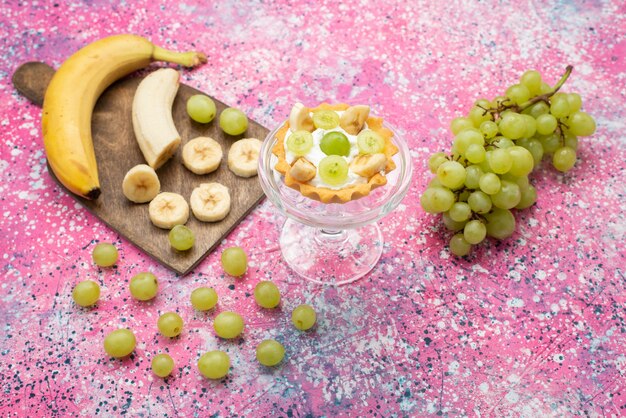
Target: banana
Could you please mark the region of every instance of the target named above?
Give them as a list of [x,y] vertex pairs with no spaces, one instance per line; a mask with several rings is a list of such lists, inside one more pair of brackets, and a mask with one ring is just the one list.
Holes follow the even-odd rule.
[[246,138],[237,141],[231,145],[228,155],[228,166],[231,171],[238,176],[243,177],[251,177],[257,174],[259,154],[262,143],[261,141],[255,138]]
[[305,130],[311,132],[315,129],[312,119],[310,115],[310,109],[306,107],[301,103],[296,103],[291,110],[289,118],[290,129],[294,132],[298,130]]
[[385,154],[381,153],[377,153],[375,154],[366,154],[357,156],[351,163],[350,166],[351,171],[363,177],[369,178],[385,169],[387,162],[387,158]]
[[123,194],[131,201],[137,203],[143,203],[151,201],[160,191],[160,182],[156,173],[152,168],[144,164],[139,164],[130,169],[125,176],[122,184]]
[[227,187],[219,183],[204,183],[193,189],[190,199],[191,208],[195,217],[200,221],[209,222],[215,222],[224,219],[230,211],[231,205],[231,200],[229,190]]
[[45,93],[42,114],[42,130],[45,150],[49,164],[58,180],[73,193],[88,199],[95,199],[101,194],[96,159],[91,136],[91,118],[94,106],[101,93],[116,80],[148,65],[153,61],[166,61],[192,67],[206,61],[206,55],[196,52],[180,53],[164,49],[153,44],[145,38],[133,35],[114,35],[94,42],[77,51],[65,61],[54,75]]
[[315,177],[317,171],[315,166],[310,162],[304,158],[298,158],[294,163],[289,171],[290,175],[296,180],[304,183],[307,182]]
[[145,159],[152,168],[157,169],[165,163],[176,151],[180,145],[181,139],[173,120],[172,111],[173,102],[179,87],[180,73],[172,68],[162,68],[151,73],[141,81],[135,93],[132,106],[132,121],[136,139]]
[[189,217],[189,206],[184,198],[179,194],[167,192],[161,192],[149,203],[149,215],[150,219],[155,226],[165,229],[170,229],[177,225],[181,225],[186,223]]
[[344,129],[347,132],[352,135],[356,135],[360,132],[369,116],[370,107],[365,105],[356,105],[348,108],[344,112],[340,117],[340,127]]
[[206,174],[215,171],[219,166],[223,156],[221,145],[216,141],[209,137],[196,137],[184,145],[182,152],[182,157],[184,166],[194,173],[199,174]]

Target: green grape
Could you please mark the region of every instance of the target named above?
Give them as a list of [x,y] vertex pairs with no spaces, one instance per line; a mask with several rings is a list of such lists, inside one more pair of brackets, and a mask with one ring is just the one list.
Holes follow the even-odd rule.
[[499,126],[500,131],[502,135],[508,138],[513,140],[517,139],[522,138],[526,131],[525,121],[520,114],[514,113],[506,113],[500,121]]
[[577,112],[581,109],[582,105],[582,100],[580,95],[576,93],[569,93],[568,95],[567,93],[567,98],[571,113],[576,112]]
[[499,136],[493,139],[495,140],[491,143],[501,149],[509,148],[515,145],[515,143],[511,140],[503,136]]
[[333,131],[325,134],[320,141],[320,149],[327,155],[331,155],[348,156],[350,153],[351,144],[345,134],[337,131]]
[[280,293],[278,288],[273,282],[269,281],[260,281],[255,287],[254,292],[254,296],[255,300],[259,306],[270,309],[276,307],[280,302]]
[[195,240],[195,236],[192,230],[184,225],[175,225],[170,231],[168,236],[170,244],[175,249],[179,251],[184,251],[188,250],[193,247]]
[[524,120],[525,124],[525,131],[523,135],[523,138],[529,138],[535,135],[537,126],[535,118],[529,115],[524,114],[520,114]]
[[170,375],[174,367],[174,362],[171,356],[167,354],[157,354],[152,360],[151,364],[151,368],[154,374],[162,378],[166,377]]
[[470,217],[472,213],[471,209],[468,203],[464,202],[455,202],[452,206],[448,212],[451,219],[457,222],[467,221]]
[[92,257],[95,264],[101,267],[108,267],[112,266],[117,262],[118,258],[118,251],[114,245],[107,243],[98,243],[94,248],[92,253]]
[[495,207],[503,209],[510,209],[515,207],[519,202],[521,198],[521,194],[520,187],[516,183],[506,180],[502,180],[500,190],[495,194],[491,196],[492,202]]
[[520,80],[520,84],[524,85],[528,90],[531,96],[536,96],[540,91],[542,81],[541,76],[539,72],[535,70],[528,70],[522,75]]
[[501,186],[499,177],[493,173],[487,172],[480,177],[479,184],[480,190],[489,195],[493,195],[499,191]]
[[492,171],[497,174],[503,174],[509,171],[512,165],[512,159],[508,152],[508,149],[500,149],[496,149],[490,154],[489,165]]
[[208,96],[201,94],[190,96],[186,104],[187,114],[195,121],[201,123],[209,123],[216,117],[216,107],[214,101]]
[[463,235],[466,241],[470,244],[478,244],[484,240],[486,236],[486,226],[482,221],[478,220],[470,220],[465,226],[463,231]]
[[197,310],[202,311],[206,311],[214,308],[218,301],[218,297],[217,292],[212,288],[204,287],[200,287],[193,290],[190,297],[191,303],[193,307]]
[[77,284],[74,288],[72,294],[73,299],[76,304],[83,307],[93,306],[98,300],[100,295],[100,288],[98,284],[94,281],[89,280],[85,280]]
[[177,313],[173,312],[168,312],[159,316],[157,323],[158,329],[162,335],[172,338],[178,336],[182,332],[183,328],[183,320]]
[[476,164],[480,163],[485,160],[486,152],[484,146],[476,144],[470,144],[467,148],[466,153],[465,151],[465,156],[470,163]]
[[457,152],[461,154],[465,154],[466,150],[471,144],[484,145],[484,138],[481,132],[475,129],[469,129],[461,132],[455,136],[454,143],[454,148]]
[[319,129],[328,130],[336,128],[339,124],[340,120],[339,115],[335,111],[329,110],[321,110],[314,112],[312,118],[314,126]]
[[225,339],[232,339],[238,337],[243,332],[244,326],[243,318],[235,312],[225,311],[215,317],[213,325],[215,331],[218,336]]
[[359,150],[361,154],[366,154],[383,153],[385,146],[385,140],[381,135],[374,131],[367,129],[360,132],[357,137],[357,143]]
[[509,171],[512,175],[518,177],[527,175],[533,171],[534,165],[534,159],[533,155],[530,151],[525,148],[519,146],[515,146],[508,149],[507,150],[510,157],[511,157],[512,163],[511,167]]
[[475,106],[479,106],[486,109],[490,108],[491,104],[492,103],[488,100],[484,98],[483,98],[476,100],[474,103]]
[[481,123],[480,128],[479,128],[484,137],[488,139],[492,138],[496,136],[498,132],[498,125],[494,122],[490,120],[489,121],[485,121]]
[[424,191],[420,200],[422,208],[429,213],[437,213],[444,212],[450,209],[455,200],[454,194],[449,188],[436,186],[434,187],[430,187]]
[[442,221],[445,227],[450,230],[455,232],[463,229],[467,221],[464,221],[458,222],[454,220],[450,217],[449,212],[443,212],[442,217]]
[[521,190],[527,188],[529,185],[529,180],[527,176],[516,176],[510,173],[507,173],[501,177],[501,181],[505,180],[517,184]]
[[577,111],[572,113],[569,117],[567,124],[570,132],[574,135],[579,136],[590,136],[595,132],[596,126],[594,119],[590,115],[585,112]]
[[143,301],[151,300],[157,295],[159,287],[157,277],[153,273],[147,272],[141,272],[132,277],[129,285],[129,289],[132,297],[138,300]]
[[520,105],[529,100],[530,98],[530,91],[525,85],[521,84],[516,84],[511,86],[507,89],[505,94],[509,98],[516,104]]
[[474,128],[473,122],[468,118],[464,117],[457,117],[452,120],[450,126],[450,130],[452,131],[453,135],[456,135],[461,132],[467,129]]
[[562,172],[566,172],[570,170],[574,165],[576,161],[576,151],[569,147],[565,146],[556,150],[553,156],[553,164],[556,169]]
[[471,244],[466,241],[463,233],[458,233],[453,236],[450,241],[449,247],[451,252],[455,255],[461,257],[466,256],[471,250]]
[[443,162],[448,161],[447,155],[442,152],[438,152],[431,155],[428,162],[429,170],[434,174],[436,173],[438,168]]
[[118,329],[109,333],[104,340],[104,349],[106,353],[112,357],[119,358],[125,357],[132,353],[136,345],[136,339],[134,333],[128,329]]
[[428,187],[444,187],[436,176],[429,181]]
[[217,350],[215,351],[211,351],[204,354],[199,358],[197,365],[199,372],[205,377],[211,379],[222,379],[227,375],[230,368],[230,358],[225,352]]
[[550,112],[554,117],[558,119],[566,117],[570,114],[570,110],[569,103],[566,96],[561,95],[557,96],[556,93],[552,98],[550,108]]
[[447,161],[440,165],[437,171],[437,176],[443,185],[451,189],[455,189],[461,187],[464,183],[466,175],[465,167],[457,161]]
[[514,207],[517,209],[525,209],[531,206],[536,202],[537,198],[537,193],[534,187],[529,185],[526,189],[521,189],[521,197],[519,203]]
[[466,168],[466,177],[464,185],[470,189],[475,189],[479,188],[479,180],[483,173],[482,169],[477,165],[471,165]]
[[512,213],[508,209],[494,208],[491,212],[485,214],[487,231],[487,235],[501,240],[506,238],[512,235],[515,229],[515,219]]
[[552,134],[555,130],[557,126],[557,119],[551,114],[541,114],[536,120],[537,128],[537,132],[542,135],[548,135]]
[[543,147],[544,153],[550,154],[555,152],[561,145],[561,140],[557,134],[551,134],[553,135],[549,135],[541,140],[541,143]]
[[279,364],[283,359],[285,354],[285,350],[283,345],[277,341],[269,339],[263,341],[257,346],[256,351],[256,358],[262,365],[270,367]]
[[335,155],[331,155],[322,159],[319,164],[318,171],[320,178],[326,183],[332,186],[338,186],[344,183],[348,177],[348,164],[343,157]]
[[574,135],[570,132],[566,132],[564,136],[564,142],[563,140],[564,145],[573,149],[576,151],[578,147],[578,141],[577,136]]
[[491,210],[492,206],[492,202],[490,196],[485,193],[481,191],[476,191],[471,193],[468,199],[468,203],[472,211],[479,214],[486,214]]
[[542,81],[539,93],[542,94],[547,94],[553,91],[552,87],[548,84]]
[[226,273],[230,275],[235,277],[239,277],[245,274],[247,270],[247,256],[245,251],[240,247],[231,247],[226,249],[222,252],[221,259],[221,263],[223,268]]
[[293,324],[298,330],[302,330],[304,331],[312,328],[316,321],[316,312],[310,305],[302,304],[297,307],[293,310],[291,319]]
[[243,134],[247,130],[248,126],[248,119],[246,115],[240,110],[235,108],[227,108],[221,112],[219,120],[219,124],[222,130],[226,133],[234,136]]
[[299,130],[292,133],[287,139],[287,149],[294,154],[298,156],[302,156],[307,154],[312,148],[314,143],[312,134],[305,130]]
[[491,107],[497,109],[505,105],[506,102],[509,102],[509,99],[507,97],[503,96],[496,96],[491,102]]
[[474,106],[470,111],[468,116],[471,121],[475,127],[479,127],[483,122],[487,121],[492,120],[491,114],[485,109],[478,106]]
[[545,102],[541,101],[533,105],[529,108],[527,110],[528,114],[536,119],[541,115],[550,113],[549,112],[549,107]]

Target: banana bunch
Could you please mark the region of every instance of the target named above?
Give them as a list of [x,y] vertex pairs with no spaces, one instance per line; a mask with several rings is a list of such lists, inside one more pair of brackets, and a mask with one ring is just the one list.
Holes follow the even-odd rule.
[[[94,106],[101,93],[115,81],[135,71],[147,66],[153,61],[166,61],[190,67],[206,62],[206,55],[196,52],[177,52],[164,49],[139,36],[123,34],[111,36],[94,42],[81,49],[68,58],[54,75],[48,87],[44,98],[42,116],[42,129],[45,149],[50,167],[61,183],[72,192],[87,199],[95,199],[101,194],[96,160],[91,133],[91,118]],[[170,149],[165,147],[165,156]]]

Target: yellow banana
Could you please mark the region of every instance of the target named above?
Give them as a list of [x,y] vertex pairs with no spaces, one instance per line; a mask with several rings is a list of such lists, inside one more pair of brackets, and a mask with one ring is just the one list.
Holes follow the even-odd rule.
[[42,126],[44,145],[49,164],[59,181],[72,192],[87,199],[96,199],[100,194],[100,189],[97,166],[91,134],[91,117],[96,101],[104,90],[115,81],[137,70],[147,66],[153,61],[166,61],[190,67],[206,62],[206,55],[196,52],[177,52],[164,49],[139,36],[124,34],[101,39],[90,44],[81,49],[68,58],[54,75],[48,87],[44,98],[42,116]]

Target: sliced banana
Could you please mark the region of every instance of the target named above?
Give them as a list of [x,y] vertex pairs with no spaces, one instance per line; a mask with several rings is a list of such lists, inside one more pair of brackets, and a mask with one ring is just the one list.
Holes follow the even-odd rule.
[[370,107],[366,105],[356,105],[350,107],[341,115],[340,120],[340,127],[344,129],[347,132],[352,135],[357,135],[362,129],[368,117],[369,117]]
[[191,208],[194,215],[198,220],[206,222],[215,222],[224,219],[229,213],[231,206],[231,200],[229,190],[227,187],[219,183],[202,183],[192,191],[190,199]]
[[183,163],[185,167],[194,173],[199,174],[206,174],[215,171],[219,166],[223,156],[223,152],[220,143],[209,137],[198,137],[191,140],[183,146],[182,155]]
[[189,206],[184,198],[179,194],[167,192],[163,192],[158,194],[149,204],[149,215],[150,219],[155,226],[165,229],[170,229],[177,225],[186,223],[189,217]]
[[357,156],[351,163],[350,166],[351,171],[363,177],[369,178],[385,169],[387,162],[387,158],[385,154],[381,153],[377,153],[375,154],[366,154]]
[[290,127],[291,131],[294,132],[298,130],[305,130],[311,132],[315,129],[312,119],[310,115],[310,109],[306,107],[301,103],[296,103],[291,110],[289,119]]
[[160,191],[160,182],[154,169],[145,164],[139,164],[130,169],[126,174],[123,180],[122,185],[123,194],[131,201],[137,203],[143,203],[151,201]]
[[249,177],[257,175],[258,161],[262,142],[255,138],[246,138],[237,141],[231,145],[228,155],[228,166],[231,171],[238,176],[243,177]]
[[292,177],[296,180],[302,182],[307,182],[315,177],[317,171],[315,166],[310,162],[304,158],[298,158],[294,163],[291,168],[289,172]]

